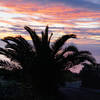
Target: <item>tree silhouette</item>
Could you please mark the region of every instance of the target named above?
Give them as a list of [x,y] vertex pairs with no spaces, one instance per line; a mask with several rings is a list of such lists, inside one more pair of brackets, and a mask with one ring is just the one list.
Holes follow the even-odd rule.
[[[50,42],[52,35],[52,32],[50,36],[48,36],[48,26],[46,27],[45,32],[41,32],[41,37],[38,36],[35,31],[30,28],[26,26],[25,27],[25,28],[29,33],[32,39],[34,46],[33,46],[27,42],[24,38],[20,36],[14,37],[6,37],[3,39],[1,39],[5,42],[6,42],[5,48],[0,48],[0,54],[2,54],[9,58],[13,61],[15,61],[19,63],[21,65],[22,69],[20,69],[22,74],[23,82],[27,83],[27,82],[31,84],[33,89],[33,95],[39,97],[43,96],[43,95],[48,97],[52,96],[54,97],[58,94],[58,90],[59,86],[63,84],[65,82],[64,75],[67,69],[68,69],[85,61],[89,61],[91,63],[95,64],[95,59],[94,59],[89,51],[80,51],[74,46],[69,46],[64,49],[62,49],[62,47],[67,40],[71,38],[76,38],[76,35],[72,34],[68,35],[64,35],[58,39],[51,45]],[[1,66],[2,64],[6,65],[6,63],[2,63]],[[67,54],[67,56],[64,55]],[[43,100],[45,100],[44,98]]]
[[95,66],[92,64],[88,64],[84,63],[83,65],[84,65],[83,69],[81,70],[80,75],[79,73],[82,83],[82,87],[89,88],[91,88],[100,89],[100,64],[95,64]]

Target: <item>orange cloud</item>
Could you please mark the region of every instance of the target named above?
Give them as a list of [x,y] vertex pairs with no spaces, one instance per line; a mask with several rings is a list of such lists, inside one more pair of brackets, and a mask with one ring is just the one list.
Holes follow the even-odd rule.
[[0,20],[0,23],[5,23],[13,25],[17,24],[6,20]]
[[[38,3],[32,3],[20,2],[21,0],[17,0],[18,2],[14,2],[0,1],[1,5],[0,5],[1,7],[5,7],[9,9],[9,11],[8,12],[4,12],[9,14],[12,16],[9,18],[1,19],[0,22],[9,24],[13,25],[12,28],[15,25],[21,26],[21,27],[25,25],[30,25],[33,29],[34,25],[40,26],[44,25],[43,26],[49,25],[51,27],[56,27],[61,28],[62,26],[62,29],[59,29],[59,30],[55,28],[55,30],[53,29],[49,30],[55,33],[54,36],[55,38],[53,38],[55,41],[56,37],[58,36],[62,36],[60,35],[71,33],[78,34],[79,38],[80,38],[85,41],[78,40],[74,40],[75,43],[87,44],[90,43],[97,43],[98,45],[97,38],[98,37],[92,38],[89,36],[85,39],[81,38],[84,37],[85,37],[86,34],[83,33],[86,32],[99,33],[100,31],[100,30],[94,29],[95,28],[100,27],[99,23],[100,21],[100,12],[89,11],[85,11],[77,8],[73,8],[69,6],[66,6],[62,4],[57,3],[55,4],[46,5],[42,5]],[[26,39],[30,40],[30,37],[26,35],[23,35]],[[5,36],[10,35],[8,34],[4,35],[3,33],[1,37],[1,38]],[[43,27],[37,27],[38,30],[43,29]],[[87,28],[88,30],[85,29],[85,31],[81,30],[81,28]],[[13,36],[14,35],[14,31],[11,35]],[[88,21],[88,19],[91,19],[91,21]],[[85,21],[82,19],[83,17],[85,20]],[[88,28],[93,28],[92,30]],[[7,30],[6,27],[5,30]],[[80,28],[80,30],[77,29]],[[96,19],[98,20],[93,20]],[[88,40],[86,41],[87,38]],[[10,11],[11,9],[11,13]],[[58,33],[59,31],[59,35]]]
[[27,40],[31,40],[31,37],[29,35],[21,34],[9,33],[4,34],[6,33],[2,33],[1,35],[0,33],[0,38],[3,39],[5,37],[10,36],[15,37],[20,35]]
[[65,19],[67,20],[77,18],[77,19],[80,18],[99,18],[100,16],[100,12],[86,11],[82,11],[78,9],[73,8],[68,6],[62,5],[64,4],[58,4],[60,3],[53,5],[55,4],[50,4],[49,6],[47,5],[41,5],[37,3],[21,3],[7,2],[3,2],[3,5],[1,5],[15,10],[16,13],[20,13],[31,14],[37,13],[39,14],[50,15],[56,17],[56,19],[62,19],[60,20]]
[[100,33],[100,29],[90,29],[92,30],[87,30],[87,32],[94,33]]

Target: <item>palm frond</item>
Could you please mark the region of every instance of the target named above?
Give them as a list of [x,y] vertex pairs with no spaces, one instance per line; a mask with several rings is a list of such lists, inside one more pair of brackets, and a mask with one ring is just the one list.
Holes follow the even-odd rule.
[[61,53],[58,53],[55,57],[58,62],[60,59],[63,59],[64,55],[67,51],[67,48],[64,48]]
[[52,32],[49,38],[48,43],[49,45],[50,43],[50,41],[53,35],[53,34]]
[[0,53],[1,55],[5,55],[7,57],[12,59],[13,57],[14,59],[15,53],[14,51],[10,49],[6,49],[0,48]]
[[50,27],[46,26],[44,37],[45,44],[46,42],[48,45],[48,28]]
[[[77,55],[77,56],[73,56],[72,54],[70,58],[70,54],[69,57],[66,58],[66,64],[68,66],[68,68],[70,68],[74,66],[83,63],[83,62],[87,61],[95,66],[96,62],[95,58],[89,55],[86,54],[86,55]],[[71,64],[69,67],[68,64],[70,62]],[[71,58],[73,58],[71,59]],[[68,59],[69,58],[69,59]]]
[[0,60],[0,64],[1,68],[7,69],[10,70],[20,68],[20,65],[17,65],[6,60]]
[[42,35],[42,43],[45,47],[45,45],[48,46],[49,46],[50,41],[53,34],[52,32],[49,38],[48,35],[49,34],[48,31],[49,27],[47,26],[46,25],[45,32],[42,31],[41,33]]
[[[21,43],[20,42],[18,38],[17,37],[13,37],[10,36],[6,37],[3,39],[1,40],[7,43],[8,45],[10,40],[11,41],[17,44]],[[19,35],[18,37],[20,37]]]
[[72,34],[70,35],[65,35],[55,41],[56,42],[52,45],[53,53],[54,54],[56,54],[58,51],[64,44],[68,39],[72,38],[76,38],[76,35]]
[[67,51],[78,52],[78,48],[76,46],[72,45],[71,45],[67,47]]
[[34,53],[36,52],[34,52],[32,47],[31,44],[28,43],[25,39],[20,36],[16,36],[18,37],[14,37],[10,38],[12,37],[7,37],[2,40],[8,44],[5,45],[5,49],[1,48],[0,49],[0,54],[4,55],[14,61],[20,62],[19,63],[23,66],[21,67],[26,67],[24,66],[25,64],[23,63],[28,62],[29,64],[30,61],[28,60],[32,60],[30,59],[34,58]]
[[17,37],[6,37],[3,39],[1,40],[7,43],[8,45],[12,45],[13,43],[8,42],[11,41],[15,43],[17,47],[18,46],[28,49],[28,48],[32,48],[32,47],[24,38],[20,36],[15,36]]
[[23,27],[28,31],[33,41],[34,46],[35,46],[36,51],[37,53],[40,49],[41,45],[41,41],[40,37],[36,34],[35,29],[34,31],[30,28],[27,26]]
[[96,62],[95,58],[91,55],[90,54],[90,53],[86,51],[82,52],[84,51],[81,52],[81,51],[77,52],[74,52],[70,54],[69,54],[65,57],[66,56],[62,56],[58,61],[59,64],[64,65],[65,65],[65,66],[67,69],[79,64],[83,63],[83,62],[87,61],[95,66]]
[[0,47],[0,54],[6,55],[8,53],[7,50],[4,49]]
[[78,58],[80,62],[86,61],[90,61],[89,62],[94,65],[96,64],[96,59],[92,56],[85,54],[87,55],[81,55],[76,58]]

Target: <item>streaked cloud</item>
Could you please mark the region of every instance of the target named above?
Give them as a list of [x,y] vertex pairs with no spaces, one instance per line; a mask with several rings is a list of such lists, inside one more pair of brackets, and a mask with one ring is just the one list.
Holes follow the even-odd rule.
[[76,34],[78,38],[77,40],[72,39],[68,42],[70,43],[74,43],[80,45],[87,45],[89,46],[91,44],[95,45],[96,44],[100,44],[100,5],[99,0],[56,0],[14,0],[0,0],[0,38],[2,38],[9,35],[10,36],[22,35],[25,39],[30,40],[31,40],[30,36],[29,35],[24,29],[23,27],[26,25],[27,25],[36,30],[38,35],[40,35],[41,30],[44,30],[46,25],[49,25],[50,29],[49,32],[53,32],[54,34],[54,36],[52,38],[52,42],[59,37],[65,34]]

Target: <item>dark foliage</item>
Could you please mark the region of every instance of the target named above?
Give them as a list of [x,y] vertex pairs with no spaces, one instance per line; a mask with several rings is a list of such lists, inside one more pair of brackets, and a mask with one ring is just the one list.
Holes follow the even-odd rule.
[[66,70],[65,74],[64,75],[65,80],[66,82],[70,82],[79,81],[80,79],[79,78],[79,74],[78,73],[74,73],[69,70]]
[[[14,37],[6,37],[3,39],[2,40],[7,43],[6,44],[5,48],[0,48],[0,54],[4,55],[9,58],[13,61],[18,61],[22,68],[21,73],[22,73],[21,76],[24,83],[28,83],[27,82],[31,84],[33,88],[33,94],[38,95],[55,95],[56,91],[57,93],[58,86],[62,85],[65,81],[64,75],[65,75],[66,70],[75,65],[77,65],[85,61],[89,61],[90,63],[95,64],[95,59],[94,59],[89,51],[80,51],[74,46],[69,46],[64,49],[62,49],[62,47],[67,40],[71,38],[76,38],[76,35],[73,34],[69,35],[65,35],[58,39],[52,44],[54,45],[50,45],[50,41],[52,36],[52,33],[49,38],[48,35],[48,26],[46,27],[45,32],[42,32],[41,34],[42,36],[40,37],[37,35],[35,31],[30,28],[26,26],[25,27],[25,28],[29,33],[32,39],[34,45],[34,49],[32,46],[32,45],[27,42],[24,38],[20,36]],[[8,65],[8,63],[3,63],[4,65]],[[66,55],[68,56],[64,56],[66,53],[68,54]],[[71,52],[72,53],[69,53],[67,52]],[[18,71],[20,71],[19,69]]]
[[84,67],[80,73],[80,77],[82,82],[82,87],[91,88],[100,89],[100,65],[98,65],[98,64],[94,66],[95,65],[89,64],[84,64]]

